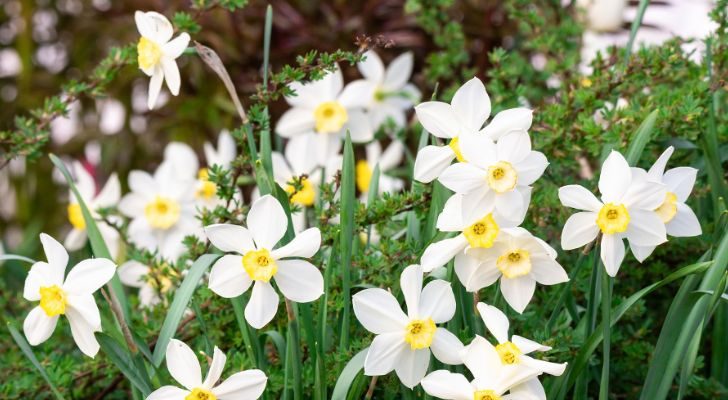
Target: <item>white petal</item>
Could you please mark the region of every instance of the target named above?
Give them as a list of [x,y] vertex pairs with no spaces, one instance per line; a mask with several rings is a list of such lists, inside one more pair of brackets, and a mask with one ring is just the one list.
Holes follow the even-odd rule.
[[48,281],[51,282],[58,282],[59,286],[62,281],[63,283],[63,278],[68,262],[69,257],[67,252],[61,244],[53,238],[45,233],[41,233],[40,238],[48,263],[50,267],[49,271],[50,275]]
[[166,350],[166,365],[171,376],[186,389],[192,390],[202,385],[202,376],[199,362],[193,350],[182,341],[175,339],[171,339]]
[[439,180],[445,187],[457,193],[468,193],[486,185],[486,172],[470,163],[457,163],[452,165],[451,165],[440,175]]
[[459,88],[456,92],[451,102],[453,111],[467,128],[471,131],[476,131],[480,129],[490,114],[491,108],[491,104],[490,99],[481,80],[476,77],[474,77]]
[[524,160],[531,152],[531,142],[529,134],[525,132],[514,132],[501,137],[496,144],[497,151],[499,160],[503,160],[512,164],[516,164]]
[[654,181],[661,182],[667,164],[670,158],[674,151],[674,147],[669,146],[660,156],[651,167],[648,172],[650,179]]
[[559,188],[558,194],[561,202],[564,206],[581,210],[597,212],[602,208],[603,204],[598,200],[594,194],[582,186],[578,185],[569,185]]
[[216,396],[218,400],[257,399],[261,396],[265,389],[267,382],[267,378],[264,372],[260,370],[255,369],[239,372],[232,375],[211,391]]
[[536,351],[542,352],[551,350],[551,347],[543,345],[531,340],[514,334],[511,338],[512,343],[514,343],[523,354],[527,354]]
[[94,331],[100,331],[100,328],[90,325],[82,315],[78,311],[71,307],[68,307],[65,314],[69,322],[73,338],[82,353],[92,358],[98,353],[100,347],[94,335]]
[[475,379],[483,383],[490,383],[486,386],[492,387],[498,377],[493,374],[494,369],[496,371],[500,369],[502,364],[498,355],[493,345],[487,340],[480,336],[476,335],[469,345],[461,352],[463,362],[473,375]]
[[485,170],[490,166],[498,161],[499,161],[496,144],[487,136],[479,133],[464,133],[458,137],[459,141],[458,145],[464,159],[473,164]]
[[488,330],[497,340],[500,343],[508,341],[508,336],[509,322],[505,314],[497,308],[482,302],[477,304],[477,308]]
[[550,375],[557,376],[561,376],[566,369],[567,363],[556,363],[539,360],[532,358],[528,356],[522,356],[521,361],[527,366],[536,370],[541,371]]
[[247,216],[247,225],[250,230],[257,248],[272,249],[275,245],[283,236],[287,229],[287,219],[284,211],[277,199],[270,195],[265,195],[254,202]]
[[351,82],[345,86],[338,98],[338,102],[347,109],[354,108],[361,108],[369,106],[373,100],[377,85],[376,83],[365,79],[359,79]]
[[204,227],[205,234],[213,245],[222,251],[227,252],[234,252],[239,254],[243,254],[255,248],[250,231],[242,226],[230,224],[215,224]]
[[367,353],[364,364],[364,374],[370,376],[378,376],[387,374],[393,370],[405,351],[410,351],[409,345],[404,342],[404,338],[403,331],[397,331],[397,332],[381,334],[377,335],[372,342]]
[[357,67],[361,74],[368,80],[375,82],[382,82],[384,78],[384,67],[383,63],[381,59],[376,52],[369,50],[364,55],[365,59],[357,64]]
[[407,309],[407,314],[410,319],[416,319],[420,317],[419,311],[420,295],[422,290],[423,278],[423,268],[418,265],[410,265],[403,270],[400,277],[400,287],[404,296]]
[[164,74],[163,70],[161,66],[158,65],[154,67],[154,70],[150,80],[148,94],[148,100],[147,104],[149,109],[153,109],[157,102],[158,97],[162,87],[164,79]]
[[203,387],[210,388],[214,386],[220,378],[222,374],[226,361],[226,355],[215,345],[214,349],[212,362],[206,377],[203,383]]
[[[469,193],[462,195],[462,207],[460,219],[462,225],[460,230],[471,225],[491,213],[495,213],[493,216],[499,226],[504,228],[502,216],[495,210],[498,194],[491,190],[485,185]],[[526,204],[526,200],[522,195],[519,204]],[[521,222],[525,216],[525,206],[521,213],[524,216],[519,219]],[[514,225],[521,224],[519,222]]]
[[290,260],[277,260],[278,270],[274,278],[280,290],[285,297],[296,302],[304,303],[313,301],[319,298],[323,294],[324,285],[322,273],[308,261],[291,259]]
[[245,314],[246,320],[253,328],[260,329],[273,319],[276,313],[278,307],[279,299],[278,295],[275,291],[270,283],[260,281],[256,281],[253,286],[251,297],[245,309]]
[[630,244],[630,250],[634,256],[640,263],[644,261],[647,257],[649,257],[657,246],[641,246]]
[[162,47],[163,49],[164,55],[172,59],[175,59],[182,55],[182,54],[188,46],[190,39],[189,34],[183,32],[176,38],[168,42]]
[[599,228],[596,223],[597,215],[595,212],[581,212],[571,215],[564,226],[561,238],[561,245],[564,250],[571,250],[585,245],[595,239],[599,231]]
[[421,149],[417,154],[414,167],[414,179],[420,182],[428,183],[439,177],[442,173],[452,162],[456,156],[452,149],[448,146],[440,146],[428,145]]
[[92,294],[85,294],[83,295],[68,295],[67,300],[68,302],[67,307],[73,308],[79,316],[83,318],[90,327],[100,330],[101,322],[100,313]]
[[403,352],[401,357],[395,368],[396,373],[402,383],[407,387],[412,388],[421,382],[428,370],[430,358],[430,352],[429,348],[415,350],[407,349]]
[[[286,146],[285,151],[286,158],[291,165],[292,170],[295,175],[309,174],[310,175],[316,167],[316,157],[312,157],[312,154],[316,154],[317,150],[317,142],[314,135],[308,134],[298,135],[291,138]],[[274,174],[278,173],[274,167]]]
[[215,293],[220,296],[227,298],[233,298],[238,296],[245,292],[250,286],[252,282],[250,277],[243,267],[242,261],[242,257],[237,255],[225,255],[216,261],[212,268],[210,273],[208,287]]
[[397,167],[401,163],[404,156],[405,151],[405,147],[403,143],[399,140],[393,140],[387,147],[386,149],[379,159],[378,162],[382,171],[389,171]]
[[700,223],[692,209],[684,203],[677,203],[677,212],[671,221],[668,222],[666,226],[667,233],[672,236],[679,237],[686,237],[697,236],[702,234]]
[[389,65],[386,70],[383,82],[383,86],[387,89],[392,90],[396,90],[405,86],[409,80],[412,73],[413,65],[413,56],[412,52],[405,52],[394,59]]
[[517,221],[522,221],[527,211],[529,205],[525,200],[523,195],[518,190],[512,190],[508,192],[498,193],[495,197],[495,209],[506,219]]
[[535,151],[531,151],[523,160],[513,166],[518,172],[518,185],[527,186],[532,184],[542,176],[549,163],[546,157],[543,153]]
[[70,294],[92,294],[108,282],[114,275],[116,271],[116,265],[110,260],[102,258],[84,260],[78,263],[69,273],[63,285],[63,289]]
[[345,124],[343,134],[348,130],[351,137],[351,141],[354,143],[365,143],[371,141],[374,136],[374,130],[371,125],[370,120],[364,112],[352,110],[348,112],[349,121]]
[[462,364],[462,359],[460,358],[460,354],[464,348],[464,346],[460,340],[451,332],[444,328],[440,327],[436,331],[430,348],[436,358],[440,361],[446,364],[455,365]]
[[630,220],[625,234],[631,245],[633,243],[639,246],[651,246],[658,245],[667,241],[665,226],[659,216],[654,211],[636,210],[630,210],[629,214]]
[[430,272],[435,269],[446,264],[467,247],[468,243],[466,238],[461,233],[455,237],[443,240],[430,244],[425,250],[421,258],[421,263],[422,267],[425,272]]
[[449,400],[472,400],[474,391],[470,383],[464,375],[444,370],[438,370],[429,374],[421,380],[421,384],[426,393],[437,398]]
[[446,202],[441,212],[438,216],[436,227],[439,231],[450,232],[462,231],[466,225],[462,220],[462,209],[463,195],[453,194]]
[[373,333],[380,334],[396,332],[401,335],[409,320],[401,309],[399,304],[392,294],[383,289],[378,288],[364,289],[353,296],[353,307],[355,315],[364,328]]
[[275,259],[279,259],[289,257],[296,257],[309,258],[313,257],[320,248],[321,240],[320,230],[317,228],[310,228],[295,236],[293,240],[284,246],[273,251],[270,255]]
[[684,202],[686,201],[693,188],[698,170],[690,167],[679,167],[667,171],[663,177],[663,181],[667,186],[669,191],[674,193],[679,201]]
[[501,291],[506,301],[513,309],[519,313],[523,312],[533,296],[535,289],[536,281],[528,275],[510,279],[504,277],[501,280]]
[[419,312],[421,316],[428,316],[432,318],[435,323],[443,323],[449,321],[454,315],[456,308],[456,304],[454,294],[450,283],[443,280],[437,279],[428,283],[423,289],[420,297]]
[[532,263],[531,276],[535,281],[543,285],[552,285],[565,282],[569,280],[568,276],[563,268],[556,260],[544,255],[532,255],[531,260]]
[[494,141],[507,134],[513,132],[526,132],[530,127],[532,122],[533,114],[532,110],[524,108],[514,108],[504,110],[496,114],[489,124],[479,132],[486,135]]
[[467,254],[467,252],[459,255],[455,258],[455,269],[456,273],[468,292],[474,292],[484,287],[490,286],[498,280],[501,276],[500,270],[496,267],[495,258],[492,258],[482,261]]
[[436,101],[430,101],[421,103],[415,107],[417,117],[424,128],[433,135],[440,138],[447,139],[455,137],[460,134],[459,129],[460,124],[451,106],[447,103]]
[[625,254],[625,248],[621,237],[617,235],[606,234],[602,236],[601,243],[601,258],[604,265],[609,276],[614,277],[618,271],[622,261],[623,261]]
[[85,245],[87,238],[86,230],[81,230],[74,228],[69,231],[66,237],[63,244],[66,249],[70,251],[76,251],[81,249]]
[[160,388],[151,393],[145,400],[184,400],[190,393],[190,391],[168,385]]
[[119,201],[121,197],[121,189],[119,179],[117,173],[112,173],[101,191],[94,199],[94,204],[98,207],[108,207],[115,206]]
[[632,184],[623,197],[621,201],[629,210],[636,209],[644,209],[652,211],[659,207],[665,199],[666,195],[666,187],[665,185],[648,181],[637,181]]
[[315,121],[313,113],[311,110],[298,107],[287,110],[277,122],[275,129],[277,134],[285,138],[289,138],[313,130],[315,126]]
[[35,262],[32,266],[27,276],[24,284],[23,297],[29,301],[40,301],[40,288],[55,285],[61,286],[63,281],[63,275],[61,274],[59,279],[57,272],[46,262]]
[[161,45],[162,44],[167,42],[173,36],[173,27],[169,20],[163,15],[156,12],[146,12],[136,11],[135,16],[135,20],[137,28],[141,35]]
[[161,65],[164,73],[165,80],[170,91],[172,95],[177,96],[179,93],[181,83],[180,74],[177,64],[174,60],[169,58],[163,57],[161,61]]
[[32,309],[25,319],[23,325],[24,333],[29,344],[34,346],[44,342],[51,336],[56,326],[59,316],[48,317],[45,312],[40,306],[37,306]]
[[120,266],[117,271],[120,279],[123,284],[128,286],[140,288],[146,285],[146,281],[143,279],[149,272],[149,267],[146,266],[138,261],[130,260]]
[[531,379],[510,388],[508,395],[502,397],[503,400],[519,400],[523,399],[532,400],[547,400],[546,394],[544,389],[537,377]]
[[618,151],[612,151],[602,165],[601,174],[598,185],[602,198],[603,203],[619,202],[631,184],[631,177],[632,173],[626,160]]

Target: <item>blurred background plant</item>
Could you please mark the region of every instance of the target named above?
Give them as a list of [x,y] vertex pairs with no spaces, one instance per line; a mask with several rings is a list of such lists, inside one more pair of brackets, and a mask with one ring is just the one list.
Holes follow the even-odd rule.
[[[257,101],[268,104],[273,122],[288,108],[283,100],[265,95],[282,91],[276,79],[262,88],[264,13],[269,3],[274,9],[270,66],[282,81],[293,76],[283,66],[315,63],[311,52],[353,52],[336,57],[343,60],[373,46],[386,62],[407,50],[415,55],[414,81],[426,99],[432,95],[448,101],[459,84],[475,75],[484,79],[495,112],[518,105],[534,108],[533,147],[546,154],[551,164],[537,186],[525,227],[555,246],[569,211],[560,205],[556,192],[561,185],[591,180],[609,149],[625,149],[637,127],[656,109],[654,133],[638,165],[648,167],[668,144],[676,148],[673,165],[690,165],[700,170],[691,205],[702,222],[704,235],[660,246],[645,267],[628,258],[613,292],[615,304],[684,265],[691,264],[718,242],[725,227],[725,164],[728,159],[728,119],[726,95],[728,75],[728,27],[726,1],[670,0],[649,2],[530,0],[487,1],[483,0],[262,1],[226,0],[158,1],[6,0],[0,7],[0,175],[0,233],[5,252],[42,258],[37,236],[42,231],[61,238],[71,228],[66,214],[68,188],[45,154],[54,153],[66,160],[80,160],[100,183],[115,171],[123,178],[133,169],[152,170],[161,160],[166,143],[175,140],[187,143],[201,155],[204,141],[215,142],[219,131],[240,127],[235,107],[224,87],[191,49],[179,60],[183,79],[180,97],[162,95],[155,110],[146,109],[147,80],[136,67],[134,10],[155,10],[169,17],[177,28],[219,53],[245,106]],[[411,191],[387,196],[357,212],[358,230],[366,231],[368,223],[375,223],[381,238],[374,251],[369,245],[353,254],[352,269],[356,284],[386,287],[404,266],[416,262],[431,237],[399,237],[409,220],[388,218],[399,211],[422,217],[427,213],[419,195],[430,196],[430,186],[408,181]],[[636,398],[642,389],[655,344],[677,288],[677,281],[637,302],[612,332],[612,398]],[[508,316],[533,338],[554,347],[553,358],[562,361],[573,360],[585,340],[578,326],[589,289],[589,267],[574,271],[563,306],[552,313],[552,299],[561,292],[559,287],[540,288],[526,314]],[[36,352],[54,384],[69,398],[128,398],[129,384],[102,352],[94,361],[80,356],[68,340],[38,347]],[[679,391],[687,398],[713,399],[728,395],[727,310],[723,301],[705,329],[705,338],[683,383],[675,377],[670,399]],[[182,339],[205,343],[229,343],[228,355],[235,366],[251,367],[230,305],[200,286],[192,307],[216,318],[186,317]],[[0,336],[0,363],[5,366],[0,395],[7,398],[51,397],[34,370],[7,334]],[[22,321],[27,309],[21,293],[27,266],[17,261],[5,261],[0,270],[2,322]],[[276,334],[261,335],[270,369],[270,399],[284,392],[282,355]],[[153,341],[167,312],[161,306],[134,315],[135,332],[142,340]],[[330,347],[325,364],[337,373],[369,341],[368,335],[353,335],[349,349]],[[400,390],[395,377],[380,377],[373,398],[398,398]],[[420,141],[420,128],[413,119],[407,129],[397,133],[414,153]],[[361,398],[370,382],[359,374],[349,391],[351,398]],[[559,252],[559,261],[572,274],[579,254]],[[599,351],[588,363],[585,375],[598,375]],[[340,65],[348,82],[358,76],[356,68],[345,62]],[[391,174],[409,179],[413,158]],[[645,22],[636,35],[629,35],[634,18]],[[326,240],[338,235],[337,227],[322,228]],[[480,298],[493,299],[498,288],[483,289]],[[328,301],[340,308],[341,294],[333,291]],[[303,382],[313,382],[314,368],[305,368]],[[80,260],[92,254],[88,247],[71,256]],[[583,392],[594,398],[599,385],[591,384]],[[597,11],[600,3],[609,3],[618,10]],[[334,387],[338,373],[327,376],[327,387]],[[547,393],[556,378],[545,378]],[[286,325],[279,319],[270,332]],[[544,316],[553,318],[544,328]],[[243,196],[250,199],[250,185]]]

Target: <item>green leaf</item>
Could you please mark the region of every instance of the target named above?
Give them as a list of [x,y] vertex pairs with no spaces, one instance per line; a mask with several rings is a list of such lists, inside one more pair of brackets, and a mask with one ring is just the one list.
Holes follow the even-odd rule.
[[636,16],[633,20],[630,31],[630,35],[627,43],[625,47],[624,65],[626,65],[629,59],[633,46],[637,32],[641,24],[647,7],[649,3],[649,0],[640,0]]
[[165,356],[168,343],[173,338],[177,328],[193,294],[204,274],[208,269],[220,256],[215,254],[204,254],[193,263],[179,288],[176,290],[174,298],[165,318],[156,343],[152,358],[153,363],[155,367],[159,367]]
[[636,166],[646,145],[651,139],[654,127],[659,110],[653,110],[646,118],[639,127],[631,140],[625,157],[630,166]]
[[122,345],[110,336],[98,331],[95,335],[98,342],[103,351],[131,383],[145,396],[149,395],[152,391],[152,386],[143,364],[140,360],[135,361]]
[[46,382],[57,399],[62,400],[65,399],[53,383],[44,368],[35,356],[30,346],[23,335],[10,323],[8,321],[7,327],[11,335],[23,353],[33,365]]
[[23,261],[32,264],[36,263],[36,261],[30,258],[18,255],[10,254],[2,254],[4,255],[0,255],[0,263],[4,261],[9,261],[13,260],[18,261]]
[[350,135],[347,131],[344,147],[344,154],[341,185],[341,214],[340,219],[341,223],[340,242],[340,269],[342,276],[342,295],[343,299],[342,322],[340,342],[340,351],[346,351],[349,347],[349,338],[351,303],[351,294],[350,269],[354,231],[354,214],[356,205],[355,188],[355,168],[354,153]]
[[341,372],[334,388],[331,399],[334,400],[346,400],[349,391],[355,379],[363,369],[365,359],[369,348],[367,347],[358,353],[349,361]]

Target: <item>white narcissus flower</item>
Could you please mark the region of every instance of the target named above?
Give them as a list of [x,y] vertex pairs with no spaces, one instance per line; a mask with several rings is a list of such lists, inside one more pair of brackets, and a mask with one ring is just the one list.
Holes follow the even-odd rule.
[[23,296],[27,301],[40,301],[39,305],[32,309],[24,321],[23,327],[26,338],[31,345],[37,345],[46,341],[54,331],[60,315],[65,315],[68,319],[75,343],[84,354],[93,358],[99,350],[99,345],[93,333],[101,331],[100,313],[94,299],[93,294],[113,277],[117,266],[110,260],[101,258],[83,260],[74,266],[64,279],[65,270],[69,260],[68,253],[62,245],[45,233],[41,233],[40,238],[48,261],[33,263],[25,282]]
[[138,65],[145,74],[150,77],[148,104],[149,109],[153,109],[162,86],[163,80],[167,82],[167,87],[174,96],[178,95],[181,82],[179,70],[176,61],[182,54],[189,44],[190,38],[187,33],[182,33],[176,38],[171,41],[174,31],[172,25],[166,17],[156,12],[146,12],[136,11],[135,16],[136,25],[141,37],[137,45],[138,59]]
[[159,388],[146,397],[146,400],[221,400],[258,399],[264,391],[267,383],[267,378],[264,372],[256,369],[238,372],[230,376],[218,385],[215,384],[220,380],[226,361],[226,355],[215,345],[213,357],[208,372],[203,382],[200,364],[195,354],[189,346],[178,340],[172,339],[166,349],[166,365],[170,374],[184,389],[169,385]]
[[530,301],[534,293],[537,282],[543,285],[552,285],[565,282],[569,280],[568,276],[561,265],[556,261],[556,251],[543,241],[537,238],[523,228],[503,229],[491,248],[476,248],[468,249],[456,257],[455,266],[455,272],[467,291],[476,292],[480,289],[491,285],[500,279],[500,290],[508,304],[518,313],[522,313]]
[[128,178],[131,191],[123,197],[119,205],[120,212],[131,219],[128,230],[130,240],[142,248],[152,251],[158,251],[161,256],[168,259],[175,260],[185,249],[183,242],[184,237],[190,235],[200,236],[201,230],[195,217],[195,206],[192,186],[193,182],[180,179],[173,164],[168,162],[163,162],[157,169],[154,175],[138,170],[131,171]]
[[414,84],[409,83],[413,67],[413,52],[404,53],[396,57],[386,69],[381,59],[375,52],[370,50],[365,53],[365,60],[356,65],[365,79],[354,81],[350,85],[362,85],[364,91],[372,94],[370,101],[366,108],[373,128],[377,129],[389,119],[391,118],[397,127],[404,127],[406,123],[406,111],[412,108],[413,104],[419,101],[421,94]]
[[[475,208],[466,203],[469,199],[459,194],[454,194],[449,198],[437,220],[437,230],[444,232],[458,232],[457,236],[439,241],[431,244],[426,248],[421,258],[421,264],[425,272],[430,272],[435,269],[446,264],[456,256],[456,263],[464,260],[457,256],[464,253],[465,249],[490,248],[495,242],[502,228],[510,228],[518,226],[523,220],[514,221],[504,218],[496,211],[484,201]],[[474,211],[465,213],[465,209]]]
[[228,130],[222,130],[219,135],[216,149],[210,142],[205,142],[203,148],[206,161],[208,166],[218,165],[226,169],[229,169],[232,162],[235,159],[237,151],[235,142]]
[[476,77],[466,83],[457,90],[450,104],[438,101],[423,102],[415,107],[416,114],[423,127],[433,135],[441,139],[450,140],[447,146],[428,145],[419,151],[415,160],[414,173],[415,180],[426,183],[433,181],[455,160],[461,162],[468,160],[468,156],[461,150],[463,146],[460,139],[465,135],[480,133],[496,141],[502,136],[511,132],[527,132],[531,125],[532,119],[532,111],[525,108],[516,108],[504,110],[497,114],[487,126],[483,127],[491,112],[491,101],[482,82]]
[[276,133],[285,138],[291,138],[298,135],[307,134],[312,134],[316,140],[316,153],[310,155],[316,158],[319,165],[324,166],[330,157],[337,154],[341,147],[341,140],[349,131],[352,142],[361,143],[370,141],[373,137],[373,130],[366,114],[363,110],[373,95],[369,87],[361,85],[349,85],[344,88],[342,74],[337,65],[335,71],[329,73],[320,80],[306,83],[294,82],[290,86],[298,95],[285,98],[292,107],[283,114],[276,125]]
[[[559,197],[563,205],[585,211],[576,213],[569,218],[563,228],[561,242],[563,250],[571,250],[585,245],[595,239],[601,231],[601,259],[610,277],[615,276],[625,256],[624,237],[629,241],[630,246],[656,246],[666,241],[666,227],[655,211],[664,202],[666,195],[666,189],[664,184],[633,178],[633,173],[624,157],[618,152],[612,151],[603,164],[598,186],[601,194],[601,201],[596,198],[592,192],[579,185],[570,185],[559,188]],[[645,259],[633,251],[636,258],[641,262]]]
[[259,330],[274,318],[278,307],[279,297],[269,280],[274,279],[279,289],[287,299],[302,303],[314,301],[323,294],[323,278],[320,271],[308,261],[300,259],[313,257],[319,249],[321,240],[319,228],[310,228],[297,235],[287,245],[273,249],[287,231],[287,219],[283,208],[277,200],[270,195],[265,195],[254,202],[247,216],[247,228],[230,224],[220,224],[205,226],[205,233],[214,246],[225,252],[234,253],[225,255],[215,262],[211,270],[208,285],[211,290],[222,297],[231,298],[239,296],[253,284],[251,297],[245,309],[245,316],[248,323]]
[[451,165],[440,175],[439,180],[444,186],[453,191],[464,195],[465,213],[470,212],[469,208],[484,204],[494,204],[495,209],[504,217],[513,220],[523,220],[530,201],[531,186],[543,173],[549,163],[543,153],[531,150],[530,136],[525,132],[513,132],[503,136],[495,143],[485,135],[479,134],[460,136],[461,151],[467,161]]
[[403,312],[394,296],[384,289],[375,288],[363,290],[353,296],[353,306],[356,317],[365,329],[377,335],[371,343],[364,364],[364,373],[369,376],[377,376],[384,375],[394,370],[402,383],[409,388],[416,386],[426,374],[429,364],[431,351],[439,361],[452,365],[461,364],[460,351],[464,347],[455,335],[446,329],[435,325],[447,322],[453,317],[456,307],[455,298],[449,282],[437,279],[430,282],[422,289],[423,275],[422,267],[412,264],[401,273],[400,283],[407,308],[407,315]]
[[[96,224],[107,246],[112,257],[118,257],[120,236],[116,229],[102,221],[98,221],[97,209],[116,206],[120,199],[121,195],[120,183],[116,174],[112,174],[105,185],[97,195],[94,177],[78,162],[74,162],[73,167],[75,178],[74,184],[93,217],[97,219]],[[88,239],[85,222],[80,205],[73,191],[69,191],[69,204],[67,208],[69,222],[73,227],[64,240],[64,245],[68,250],[73,251],[81,249]]]
[[[646,173],[640,169],[632,169],[634,176],[638,179],[643,179],[664,184],[667,191],[664,201],[655,211],[665,225],[667,234],[676,237],[689,237],[701,235],[702,231],[699,220],[691,208],[685,203],[693,188],[698,170],[690,167],[678,167],[665,171],[666,165],[675,149],[670,145]],[[656,246],[648,246],[630,245],[630,249],[637,258],[645,259],[653,252]]]
[[130,260],[119,266],[118,271],[119,278],[123,284],[132,287],[139,288],[139,299],[141,307],[151,307],[157,304],[161,301],[160,294],[165,294],[172,288],[172,280],[168,277],[157,274],[153,277],[149,277],[151,271],[149,267],[135,260]]
[[475,378],[470,382],[464,375],[444,370],[437,370],[426,376],[421,382],[423,389],[430,395],[441,399],[454,400],[532,400],[531,393],[525,393],[517,388],[536,378],[541,372],[528,367],[516,368],[502,363],[499,353],[493,345],[481,336],[476,335],[475,339],[461,351],[461,356],[465,365]]
[[404,144],[398,140],[393,140],[382,153],[382,145],[377,141],[367,144],[365,149],[366,153],[366,159],[356,162],[356,186],[361,193],[364,203],[366,201],[374,169],[378,163],[380,172],[378,186],[378,194],[398,191],[402,189],[404,185],[404,181],[400,179],[387,175],[386,172],[396,168],[401,162],[404,155]]

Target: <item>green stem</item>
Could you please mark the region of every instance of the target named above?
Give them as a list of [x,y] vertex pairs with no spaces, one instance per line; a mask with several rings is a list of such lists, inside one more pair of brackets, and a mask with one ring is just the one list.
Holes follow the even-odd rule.
[[610,323],[612,282],[612,278],[607,273],[605,268],[601,268],[602,272],[601,282],[602,298],[601,304],[602,308],[603,334],[603,358],[599,397],[600,400],[608,400],[609,391],[610,352],[611,338],[611,328]]
[[[596,323],[596,308],[599,301],[600,292],[599,287],[601,265],[600,260],[598,246],[594,252],[593,266],[590,279],[589,294],[586,313],[585,315],[586,321],[584,331],[583,340],[586,341],[594,331]],[[588,383],[589,379],[588,368],[583,373],[579,375],[575,385],[574,399],[587,399]]]

